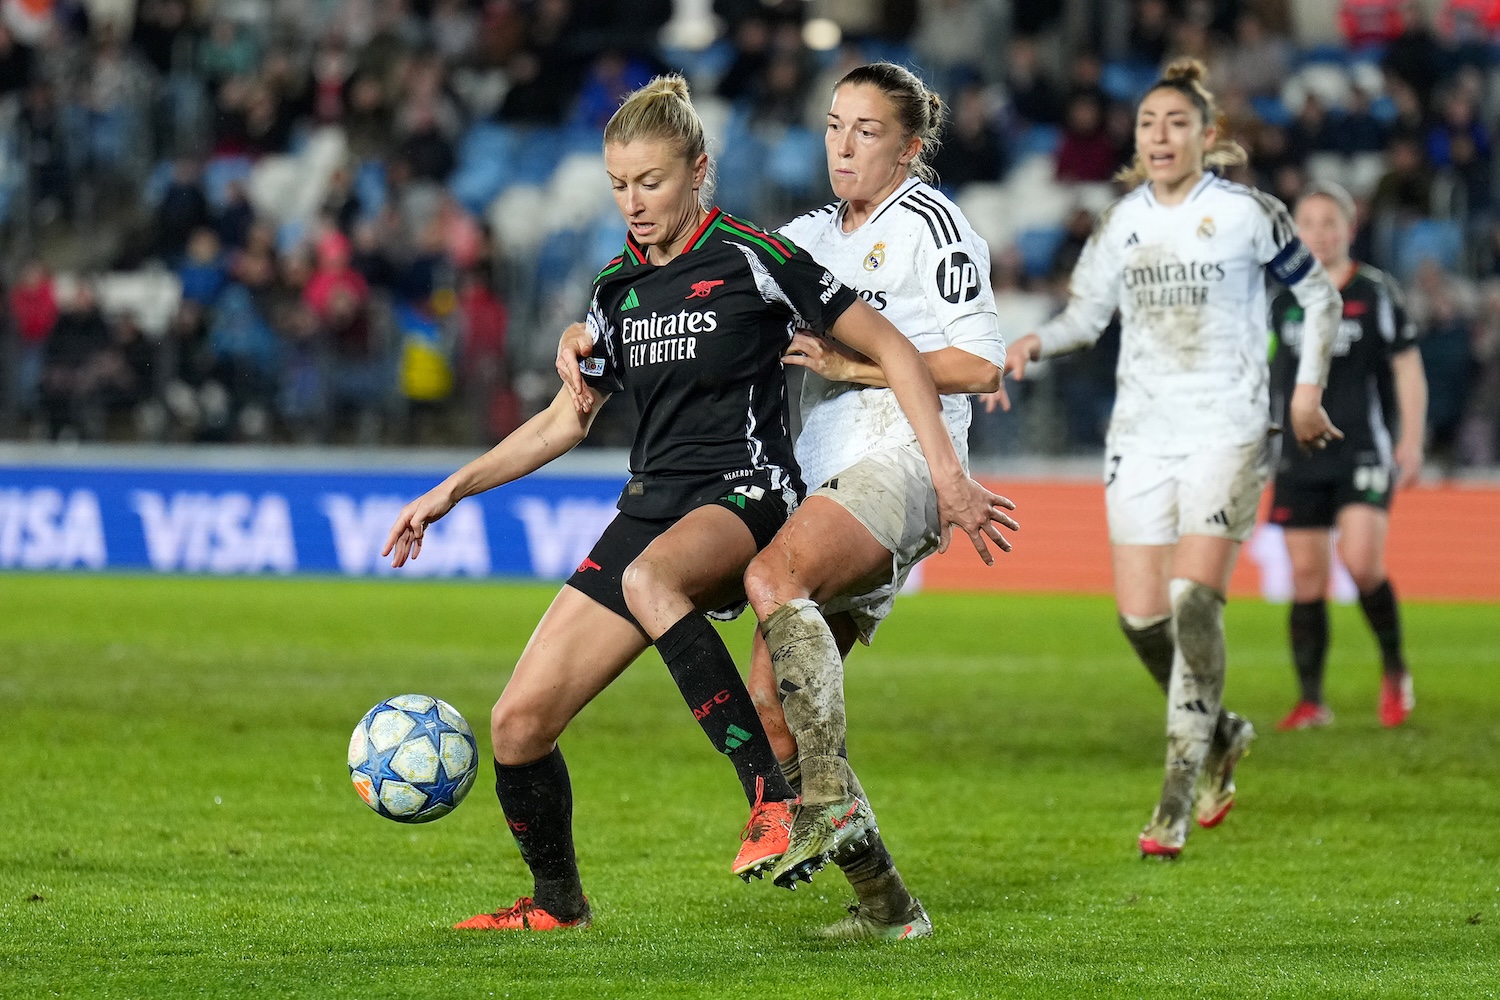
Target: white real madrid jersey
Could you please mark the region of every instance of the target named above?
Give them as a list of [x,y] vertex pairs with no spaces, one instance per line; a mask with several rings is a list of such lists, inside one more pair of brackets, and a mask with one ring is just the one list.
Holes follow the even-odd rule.
[[1322,349],[1308,351],[1297,381],[1324,384],[1329,350],[1339,318],[1340,297],[1317,261],[1296,237],[1294,223],[1279,200],[1208,172],[1181,204],[1159,204],[1145,183],[1114,204],[1101,217],[1074,270],[1067,310],[1038,330],[1043,358],[1094,343],[1118,307],[1122,328],[1116,398],[1108,436],[1110,450],[1184,455],[1206,445],[1248,443],[1266,435],[1270,423],[1266,274],[1288,286],[1304,308],[1309,330],[1321,337]]
[[[905,334],[920,352],[933,352],[949,346],[961,348],[1003,368],[1005,347],[1001,337],[989,277],[989,250],[948,197],[915,177],[902,184],[853,232],[842,231],[842,203],[832,204],[789,222],[780,230]],[[826,380],[807,371],[801,395],[802,429],[794,449],[806,483],[812,490],[867,455],[915,441],[915,435],[892,390]],[[967,466],[967,436],[972,409],[967,395],[943,395],[943,415],[960,460]]]

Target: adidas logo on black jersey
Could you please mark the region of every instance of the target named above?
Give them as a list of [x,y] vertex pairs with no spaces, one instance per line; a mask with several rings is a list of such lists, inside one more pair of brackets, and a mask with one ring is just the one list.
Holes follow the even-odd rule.
[[632,286],[628,292],[620,307],[621,311],[624,311],[638,307],[640,304],[635,290]]

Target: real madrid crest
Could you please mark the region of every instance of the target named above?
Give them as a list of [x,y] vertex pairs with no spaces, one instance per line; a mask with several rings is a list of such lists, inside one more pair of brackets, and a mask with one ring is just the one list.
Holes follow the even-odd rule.
[[1212,216],[1204,216],[1196,232],[1198,237],[1203,240],[1209,240],[1215,235],[1216,229]]
[[877,242],[872,249],[865,257],[863,262],[863,266],[866,271],[872,272],[878,269],[886,260],[885,245],[883,242]]

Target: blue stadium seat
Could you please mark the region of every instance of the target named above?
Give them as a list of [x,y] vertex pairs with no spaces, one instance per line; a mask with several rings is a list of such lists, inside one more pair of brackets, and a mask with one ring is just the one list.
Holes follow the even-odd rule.
[[1354,60],[1351,52],[1345,45],[1329,43],[1309,46],[1298,53],[1297,61],[1299,66],[1315,63],[1329,63],[1341,66],[1347,66]]
[[384,209],[387,197],[386,178],[384,163],[379,160],[367,160],[359,164],[354,174],[354,190],[359,200],[361,209],[361,218],[366,220],[374,218]]
[[1263,96],[1257,96],[1250,99],[1251,105],[1257,117],[1267,124],[1284,127],[1292,123],[1293,115],[1279,97]]
[[142,189],[142,201],[148,206],[154,208],[161,202],[172,180],[173,160],[162,160],[155,164],[147,176]]
[[1050,156],[1055,154],[1062,141],[1062,130],[1054,126],[1040,125],[1032,125],[1017,137],[1013,145],[1016,159],[1019,160],[1035,154]]
[[1129,61],[1112,61],[1105,65],[1101,75],[1100,86],[1112,100],[1120,101],[1132,104],[1139,100],[1157,79],[1159,74],[1158,68],[1152,64]]
[[206,197],[212,206],[221,207],[226,204],[229,184],[234,181],[248,182],[254,164],[248,157],[238,156],[226,156],[213,158],[206,165],[203,172],[203,186]]
[[1017,250],[1021,256],[1026,274],[1032,277],[1044,277],[1050,273],[1054,256],[1066,237],[1066,229],[1060,226],[1025,230],[1017,234],[1015,241]]
[[1396,272],[1404,280],[1410,280],[1424,260],[1435,260],[1445,271],[1451,272],[1457,269],[1463,250],[1462,229],[1458,223],[1450,220],[1420,219],[1404,225],[1396,234],[1395,245]]
[[786,129],[780,140],[771,147],[766,164],[766,178],[786,193],[806,197],[813,193],[826,169],[824,147],[821,138],[806,129],[793,127]]

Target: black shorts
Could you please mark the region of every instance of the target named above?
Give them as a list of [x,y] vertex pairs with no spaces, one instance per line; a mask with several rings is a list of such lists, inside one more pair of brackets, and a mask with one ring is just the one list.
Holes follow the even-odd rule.
[[[733,512],[751,532],[757,551],[768,545],[795,508],[798,497],[794,490],[772,489],[767,476],[754,476],[748,479],[709,483],[687,498],[678,516],[662,518],[643,518],[620,512],[609,524],[588,556],[566,583],[639,627],[623,596],[622,578],[625,569],[657,538],[693,510],[706,506],[721,506]],[[731,620],[743,612],[747,602],[742,597],[729,605],[709,611],[710,616],[720,620]]]
[[1379,465],[1351,466],[1337,479],[1304,480],[1282,475],[1276,478],[1269,521],[1285,528],[1333,528],[1339,512],[1345,507],[1355,504],[1365,504],[1389,511],[1394,484],[1394,469]]

